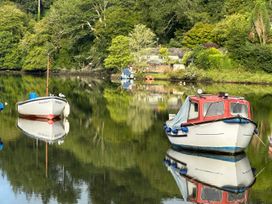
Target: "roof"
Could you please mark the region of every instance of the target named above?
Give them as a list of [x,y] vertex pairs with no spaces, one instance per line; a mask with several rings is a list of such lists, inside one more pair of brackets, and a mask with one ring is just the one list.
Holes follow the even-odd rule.
[[214,95],[203,94],[199,95],[189,96],[191,97],[189,98],[195,101],[199,101],[203,102],[207,101],[211,102],[212,101],[217,102],[215,101],[230,100],[235,100],[241,102],[245,102],[243,103],[249,102],[242,97],[232,96],[231,96],[220,94],[222,95],[218,94],[220,95]]

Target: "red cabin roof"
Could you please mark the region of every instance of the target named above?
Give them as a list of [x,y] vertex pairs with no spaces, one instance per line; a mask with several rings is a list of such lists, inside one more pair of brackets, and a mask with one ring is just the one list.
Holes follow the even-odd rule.
[[239,116],[245,118],[251,119],[250,104],[248,101],[241,97],[230,96],[226,95],[202,95],[198,96],[190,96],[190,105],[189,112],[188,123],[199,123],[209,121],[235,117]]

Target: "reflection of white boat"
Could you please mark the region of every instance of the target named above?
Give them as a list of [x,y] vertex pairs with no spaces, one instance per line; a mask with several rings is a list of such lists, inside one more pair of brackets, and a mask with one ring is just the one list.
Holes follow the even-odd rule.
[[50,96],[46,97],[35,97],[25,101],[19,102],[17,104],[18,111],[20,115],[26,117],[39,118],[43,118],[52,119],[61,116],[63,113],[66,118],[69,115],[70,109],[69,105],[67,101],[64,97],[53,96]]
[[123,88],[127,90],[131,90],[133,85],[134,81],[130,79],[121,79],[121,83]]
[[177,115],[173,118],[168,120],[165,125],[165,130],[171,144],[176,145],[183,148],[192,149],[234,153],[243,151],[249,144],[254,132],[256,125],[251,119],[250,105],[249,102],[242,98],[236,97],[230,97],[226,94],[217,95],[210,95],[188,96]]
[[67,119],[55,121],[51,120],[43,120],[45,121],[37,120],[31,120],[22,118],[18,118],[17,125],[20,130],[26,135],[33,138],[44,141],[49,142],[61,141],[66,134],[68,134],[69,130],[69,123]]
[[255,178],[248,159],[244,153],[236,156],[204,154],[196,154],[196,153],[187,151],[179,152],[169,148],[165,157],[165,164],[173,176],[182,194],[184,200],[196,203],[211,203],[216,204],[223,203],[227,204],[236,203],[242,203],[246,202],[248,193],[247,190],[255,183]]

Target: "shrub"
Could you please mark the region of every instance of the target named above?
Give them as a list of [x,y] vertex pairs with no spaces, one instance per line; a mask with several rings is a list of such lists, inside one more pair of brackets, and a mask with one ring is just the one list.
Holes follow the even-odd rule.
[[272,72],[272,65],[271,67],[272,61],[272,47],[269,45],[250,44],[246,44],[246,45],[238,47],[237,48],[232,50],[231,55],[236,60],[250,70],[263,70],[267,72]]
[[231,59],[227,56],[215,48],[204,49],[199,48],[194,51],[194,64],[198,67],[204,69],[228,69],[232,67],[233,67],[233,65]]
[[211,42],[213,38],[212,34],[213,28],[214,26],[210,24],[198,23],[196,23],[192,29],[185,33],[182,43],[184,46],[192,48],[196,47],[197,45],[201,45],[205,43]]

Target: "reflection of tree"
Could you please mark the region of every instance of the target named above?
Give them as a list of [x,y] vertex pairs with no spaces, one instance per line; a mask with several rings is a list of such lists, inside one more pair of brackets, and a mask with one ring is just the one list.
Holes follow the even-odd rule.
[[132,132],[138,134],[136,135],[141,135],[151,127],[153,123],[152,112],[151,108],[144,101],[140,100],[136,97],[133,98],[129,93],[124,91],[120,92],[114,89],[106,89],[104,93],[104,97],[106,98],[107,102],[107,107],[110,113],[111,118],[116,122],[119,123],[124,123],[128,125],[130,127]]
[[15,192],[24,192],[28,195],[41,195],[44,203],[49,203],[49,199],[56,199],[60,203],[75,203],[79,195],[76,185],[78,181],[71,177],[69,172],[65,170],[64,163],[70,159],[70,154],[63,154],[52,147],[49,151],[50,164],[49,165],[49,177],[45,178],[45,165],[44,144],[40,146],[38,160],[38,165],[36,162],[36,151],[31,140],[25,137],[24,137],[17,142],[11,144],[2,152],[1,163],[1,169],[7,176]]
[[142,101],[140,101],[135,98],[130,102],[129,111],[129,113],[127,113],[127,123],[131,128],[133,133],[141,134],[148,130],[152,125],[154,120],[150,106]]

